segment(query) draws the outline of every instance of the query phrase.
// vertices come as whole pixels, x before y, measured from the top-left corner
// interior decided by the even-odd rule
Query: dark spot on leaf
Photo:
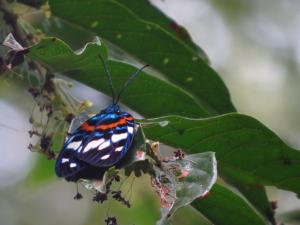
[[[184,128],[181,128],[177,129],[177,131],[179,135],[183,135],[185,131],[185,129]]]
[[[291,165],[292,163],[291,159],[287,158],[283,158],[282,161],[284,165]]]
[[[54,38],[51,38],[52,43],[53,42],[57,41],[57,38],[53,37]]]
[[[180,38],[185,39],[189,36],[188,35],[187,32],[183,29],[184,28],[176,23],[177,22],[172,21],[170,24],[170,28],[174,30]]]

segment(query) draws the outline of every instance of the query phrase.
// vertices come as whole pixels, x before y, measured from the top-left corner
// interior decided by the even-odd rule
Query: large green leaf
[[[104,75],[104,70],[98,57],[100,53],[105,59],[105,48],[96,43],[89,43],[81,54],[75,54],[65,43],[58,39],[54,38],[48,38],[43,40],[38,44],[29,49],[28,56],[37,61],[42,63],[53,70],[61,73],[90,86],[102,92],[110,94],[108,83]],[[158,116],[172,114],[176,114],[190,116],[208,116],[206,108],[193,98],[175,86],[160,80],[144,72],[134,81],[122,96],[122,101],[127,105],[133,108],[138,112],[147,117],[152,116]],[[115,87],[118,89],[124,84],[126,79],[137,70],[131,65],[111,60],[107,61]]]
[[[118,46],[132,55],[149,64],[158,70],[170,81],[181,86],[187,92],[194,96],[196,101],[203,107],[208,115],[213,115],[221,113],[230,112],[235,110],[231,103],[229,94],[223,82],[213,69],[212,69],[199,57],[198,53],[159,24],[154,21],[148,21],[139,14],[137,14],[126,5],[126,1],[104,0],[91,0],[81,1],[67,0],[63,1],[57,0],[52,0],[50,3],[52,13],[57,16],[78,26],[96,33],[110,42]]]
[[[216,152],[219,174],[224,177],[229,179],[232,177],[238,178],[244,182],[255,184],[258,188],[263,185],[273,185],[283,189],[289,190],[300,194],[300,176],[299,172],[300,166],[300,152],[291,148],[278,138],[275,134],[262,124],[256,120],[248,116],[233,113],[205,119],[191,119],[175,116],[171,116],[147,121],[156,122],[151,125],[147,125],[144,129],[147,137],[154,140],[158,140],[172,146],[181,148],[190,153],[210,151]],[[167,125],[163,127],[160,125]]]
[[[222,186],[215,184],[212,189],[208,196],[200,200],[197,200],[192,203],[192,206],[196,208],[212,222],[216,225],[255,225],[262,224],[260,225],[266,224],[257,214],[253,212],[252,208],[241,198],[226,188]]]

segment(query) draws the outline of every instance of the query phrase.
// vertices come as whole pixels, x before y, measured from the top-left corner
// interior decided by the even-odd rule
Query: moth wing
[[[79,126],[73,133],[68,135],[65,140],[64,144],[56,162],[55,169],[57,176],[62,177],[66,177],[71,176],[86,168],[87,164],[77,159],[76,154],[82,147],[87,141],[92,133],[96,129],[97,121],[101,120],[101,114],[97,114],[86,121]]]
[[[108,167],[113,165],[117,163],[125,154],[130,147],[131,143],[133,139],[134,131],[134,123],[133,119],[129,114],[125,113],[108,115],[106,119],[102,120],[96,127],[96,128],[82,146],[76,153],[76,158],[84,162],[93,166],[100,167]]]

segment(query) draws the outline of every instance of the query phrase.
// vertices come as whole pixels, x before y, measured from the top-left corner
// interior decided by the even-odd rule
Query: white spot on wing
[[[117,152],[121,151],[123,148],[123,146],[119,147],[118,147],[114,150]]]
[[[106,140],[103,138],[100,139],[94,140],[95,141],[90,141],[85,147],[83,151],[83,153],[87,152],[92,149],[96,148]]]
[[[75,163],[70,163],[69,167],[70,165],[70,168],[73,168],[77,166],[77,164]]]
[[[78,148],[77,152],[80,152],[82,148],[82,145]]]
[[[98,147],[98,150],[101,150],[106,148],[110,145],[110,141],[106,141]]]
[[[68,144],[67,148],[70,149],[76,150],[80,145],[81,145],[82,141],[74,141],[76,142],[72,142]]]
[[[127,133],[122,133],[124,134],[116,134],[112,135],[111,139],[113,143],[115,143],[122,140],[127,138]]]
[[[128,133],[133,134],[133,127],[128,126],[127,131],[128,129]]]
[[[64,163],[69,162],[69,158],[62,158],[61,162]]]
[[[107,155],[102,156],[101,159],[104,160],[109,158],[110,156],[110,154],[105,154]]]

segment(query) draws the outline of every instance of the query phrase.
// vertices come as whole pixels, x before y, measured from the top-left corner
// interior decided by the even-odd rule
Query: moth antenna
[[[105,62],[104,61],[104,60],[100,54],[97,56],[99,57],[105,72],[106,77],[108,81],[111,91],[113,100],[113,104],[117,103],[116,102],[115,100],[116,100],[115,96],[116,97],[112,81],[112,78],[107,66]]]
[[[118,94],[116,100],[116,104],[117,104],[121,95],[126,89],[130,83],[131,83],[133,79],[139,75],[145,68],[149,66],[148,64],[146,65],[145,65],[139,69],[127,79],[127,80],[124,84],[122,88]]]

